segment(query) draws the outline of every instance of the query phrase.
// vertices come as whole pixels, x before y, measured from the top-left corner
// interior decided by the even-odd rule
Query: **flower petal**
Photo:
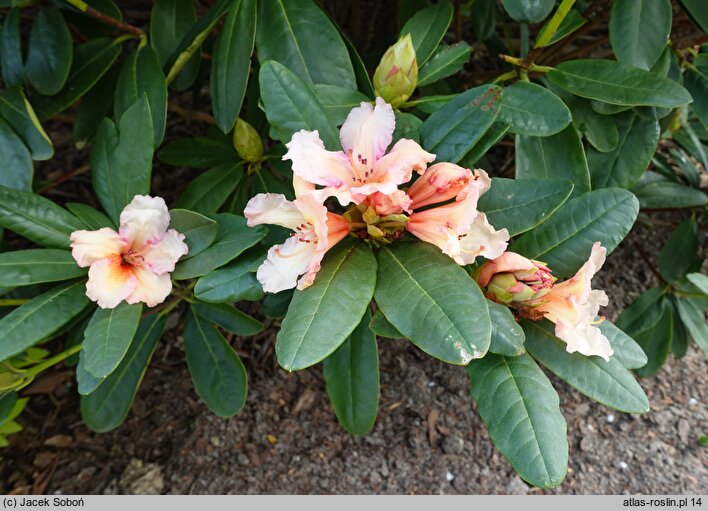
[[[134,271],[138,284],[135,289],[126,299],[127,303],[132,304],[141,302],[145,303],[148,307],[153,307],[165,301],[172,289],[172,283],[169,273],[156,274],[144,267],[136,267]]]
[[[468,184],[474,177],[472,171],[451,163],[443,162],[429,167],[420,178],[413,183],[407,191],[412,200],[411,209],[417,209],[432,204],[445,202],[457,196]]]
[[[133,200],[121,211],[119,235],[134,249],[139,250],[146,245],[157,243],[165,233],[170,223],[170,215],[164,200],[160,197],[155,197],[136,195]]]
[[[279,225],[293,230],[304,221],[304,217],[297,207],[293,202],[287,200],[283,194],[261,193],[250,199],[244,211],[244,215],[247,219],[247,224],[252,227],[261,224],[268,224]]]
[[[572,296],[580,303],[585,303],[588,299],[591,289],[591,281],[594,276],[601,268],[605,261],[606,255],[606,250],[599,242],[595,242],[591,250],[591,254],[589,258],[572,278],[555,285],[549,294],[549,298],[560,300],[567,299]]]
[[[390,151],[377,160],[373,167],[373,181],[382,181],[393,182],[398,185],[406,183],[412,178],[412,170],[422,174],[427,168],[427,164],[435,160],[435,155],[424,150],[419,144],[412,140],[408,139],[399,139]]]
[[[598,327],[585,323],[574,326],[569,326],[561,322],[556,324],[555,331],[556,336],[567,343],[566,350],[569,353],[578,352],[587,356],[601,356],[606,362],[615,353],[608,340]]]
[[[360,106],[351,110],[340,131],[340,140],[345,153],[349,158],[358,178],[364,179],[365,173],[371,170],[377,161],[385,152],[392,140],[392,135],[395,128],[395,117],[392,107],[381,98],[377,96],[375,106],[363,101]]]
[[[293,173],[308,182],[318,185],[336,188],[352,182],[352,174],[348,158],[342,151],[330,151],[326,150],[317,130],[313,131],[302,130],[293,134],[292,138],[286,145],[288,151],[281,159],[286,160],[291,160]]]
[[[257,270],[257,278],[265,292],[275,293],[296,287],[298,277],[307,271],[308,267],[316,251],[316,244],[299,242],[295,237],[291,237],[284,243],[270,248],[266,259]]]
[[[157,274],[174,271],[176,262],[183,256],[188,253],[188,247],[184,242],[185,236],[173,229],[169,229],[159,242],[151,246],[143,256],[145,264],[150,271]]]
[[[460,239],[461,250],[460,254],[461,264],[472,264],[477,256],[482,256],[488,259],[495,259],[501,256],[506,249],[510,237],[507,229],[496,230],[493,226],[490,225],[484,213],[478,212],[465,235]]]
[[[72,255],[80,267],[87,267],[96,262],[112,255],[118,255],[127,250],[127,246],[118,233],[109,228],[103,228],[93,231],[82,230],[73,232],[70,237],[72,250]]]
[[[405,211],[411,213],[411,198],[402,190],[396,190],[391,194],[385,194],[377,192],[367,197],[365,204],[373,208],[378,216],[386,216],[394,214],[401,214]]]
[[[86,288],[86,295],[93,301],[97,302],[101,308],[114,308],[123,300],[133,293],[138,284],[133,267],[123,263],[121,255],[115,255],[95,262],[90,266]]]

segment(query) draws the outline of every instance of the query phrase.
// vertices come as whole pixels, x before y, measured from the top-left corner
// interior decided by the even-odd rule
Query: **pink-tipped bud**
[[[490,298],[504,304],[509,304],[513,303],[525,307],[533,307],[539,305],[544,297],[548,294],[556,279],[552,275],[548,267],[542,262],[531,260],[512,252],[505,252],[502,256],[486,263],[478,270],[476,280],[482,288],[486,288],[487,294]]]
[[[387,50],[383,56],[374,74],[373,81],[376,95],[381,97],[395,109],[405,102],[413,93],[417,85],[418,69],[415,51],[410,34],[406,34]]]
[[[453,198],[457,197],[459,193],[465,189],[467,185],[474,177],[472,171],[451,163],[443,162],[432,166],[408,189],[407,194],[412,200],[410,207],[414,210],[432,204],[444,202]]]

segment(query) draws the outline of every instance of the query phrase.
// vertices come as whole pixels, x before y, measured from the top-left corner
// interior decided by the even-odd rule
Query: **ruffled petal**
[[[556,324],[555,331],[555,335],[566,343],[566,352],[571,353],[578,352],[586,356],[597,356],[602,357],[606,362],[615,353],[608,340],[603,334],[600,329],[593,325],[584,323],[574,326],[570,326],[560,322]]]
[[[173,229],[169,229],[159,242],[151,246],[143,256],[144,263],[151,272],[158,274],[174,271],[176,262],[183,256],[188,253],[188,246],[184,242],[185,236]]]
[[[410,198],[403,190],[396,190],[391,194],[384,194],[377,192],[369,196],[364,203],[374,209],[378,216],[386,216],[394,214],[402,214],[404,211],[409,213],[412,211]]]
[[[482,256],[488,259],[494,259],[500,257],[506,249],[510,237],[507,229],[496,230],[493,226],[490,225],[484,213],[479,212],[475,217],[467,232],[460,240],[461,249],[460,254],[461,264],[472,264],[477,256]]]
[[[477,277],[478,284],[482,287],[486,287],[489,282],[494,275],[500,273],[511,273],[519,271],[533,271],[540,267],[535,262],[525,257],[513,252],[508,251],[490,261],[483,266]]]
[[[123,300],[130,296],[139,285],[132,266],[124,264],[120,255],[114,255],[91,264],[88,274],[88,281],[86,287],[86,293],[87,297],[98,304],[102,308],[114,308]]]
[[[119,255],[128,249],[127,245],[121,238],[119,234],[112,229],[108,228],[103,228],[93,231],[82,230],[73,232],[70,237],[72,250],[72,255],[80,267],[87,267],[96,262],[112,255]]]
[[[466,188],[474,176],[471,170],[459,166],[451,163],[443,162],[434,165],[427,169],[422,176],[411,185],[407,192],[412,200],[411,208],[416,209],[433,204],[445,202],[455,197]]]
[[[376,162],[385,152],[392,140],[392,135],[395,128],[395,117],[392,107],[381,98],[377,96],[375,106],[363,101],[360,106],[351,110],[340,131],[340,140],[345,153],[349,158],[357,178],[364,180],[373,168]]]
[[[350,184],[353,178],[348,158],[343,152],[326,150],[317,130],[313,131],[302,130],[293,134],[292,138],[286,145],[288,151],[281,159],[292,161],[292,169],[295,175],[310,183],[323,186],[336,188]]]
[[[270,224],[282,226],[294,230],[304,221],[304,217],[297,207],[293,202],[287,200],[283,194],[261,193],[250,199],[244,211],[244,215],[247,219],[247,224],[252,227],[261,224]]]
[[[170,215],[164,200],[160,197],[155,197],[136,195],[131,202],[121,211],[119,235],[134,249],[139,250],[146,245],[157,243],[165,233],[170,223]]]
[[[156,274],[144,267],[136,267],[134,271],[138,284],[135,289],[126,299],[126,303],[133,304],[143,302],[149,307],[153,307],[165,301],[172,289],[172,283],[169,273]]]
[[[257,278],[265,292],[275,293],[296,287],[298,277],[307,271],[309,264],[316,252],[316,244],[299,242],[295,237],[291,237],[283,244],[274,246],[270,248],[266,259],[257,270]]]
[[[413,170],[419,173],[423,173],[426,169],[428,164],[435,160],[435,155],[424,150],[419,144],[412,140],[408,139],[400,139],[389,152],[378,159],[373,167],[373,181],[380,181],[392,182],[398,185],[406,183],[411,180]]]
[[[552,297],[558,299],[574,296],[579,303],[583,303],[587,301],[591,288],[591,281],[594,276],[601,268],[605,261],[606,255],[606,250],[599,242],[595,242],[591,250],[591,253],[589,258],[572,278],[555,285],[551,291]]]

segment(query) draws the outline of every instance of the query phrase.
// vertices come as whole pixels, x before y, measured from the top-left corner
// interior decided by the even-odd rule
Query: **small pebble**
[[[447,481],[450,482],[452,482],[455,477],[450,471],[447,471],[445,476]]]
[[[429,381],[427,385],[430,389],[431,388],[436,386],[436,383],[433,381]]]
[[[606,418],[607,422],[609,423],[613,423],[615,420],[615,416],[612,414],[608,414]]]
[[[626,462],[622,461],[620,461],[619,465],[620,469],[625,470],[628,468],[628,464]]]
[[[698,402],[697,398],[691,397],[688,402],[689,406],[693,406],[697,404]]]

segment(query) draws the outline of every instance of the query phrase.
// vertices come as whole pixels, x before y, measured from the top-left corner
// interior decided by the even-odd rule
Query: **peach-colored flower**
[[[526,258],[516,253],[507,251],[497,258],[487,262],[480,267],[476,280],[481,287],[487,289],[487,296],[500,303],[508,304],[512,303],[519,307],[535,307],[550,291],[552,286],[556,279],[551,275],[551,271],[544,263]]]
[[[189,251],[184,241],[184,236],[173,229],[167,230],[171,219],[163,198],[138,195],[125,207],[120,216],[120,226],[119,233],[107,227],[94,231],[74,231],[71,236],[72,255],[80,267],[89,267],[86,295],[103,308],[114,308],[123,300],[130,304],[143,302],[152,307],[164,301],[171,291],[172,285],[169,273],[173,271],[178,260]]]
[[[274,293],[296,287],[302,290],[312,284],[325,253],[349,233],[349,225],[344,217],[329,212],[315,194],[309,193],[300,196],[294,201],[288,201],[284,195],[280,194],[265,193],[256,195],[248,203],[244,212],[249,226],[264,224],[273,224],[285,227],[294,231],[285,243],[271,247],[266,259],[257,271],[257,278],[265,291]]]
[[[402,190],[397,190],[393,193],[389,195],[377,192],[367,197],[362,203],[373,208],[377,215],[382,217],[395,214],[401,214],[405,211],[411,213],[410,205],[411,201],[410,197]]]
[[[317,132],[302,130],[294,134],[287,146],[288,152],[283,156],[283,160],[291,160],[294,174],[305,181],[325,188],[314,192],[322,201],[329,196],[335,196],[344,207],[351,202],[359,204],[368,196],[378,192],[387,195],[396,193],[398,186],[411,180],[413,169],[421,173],[436,156],[421,149],[420,144],[408,139],[400,139],[387,154],[386,149],[390,145],[395,125],[395,117],[391,106],[378,97],[374,106],[365,102],[350,112],[340,131],[341,151],[327,151]]]
[[[411,209],[418,209],[427,205],[445,202],[457,196],[461,191],[465,189],[474,176],[470,170],[451,163],[444,162],[433,165],[427,169],[421,177],[416,180],[406,192],[411,200]]]

